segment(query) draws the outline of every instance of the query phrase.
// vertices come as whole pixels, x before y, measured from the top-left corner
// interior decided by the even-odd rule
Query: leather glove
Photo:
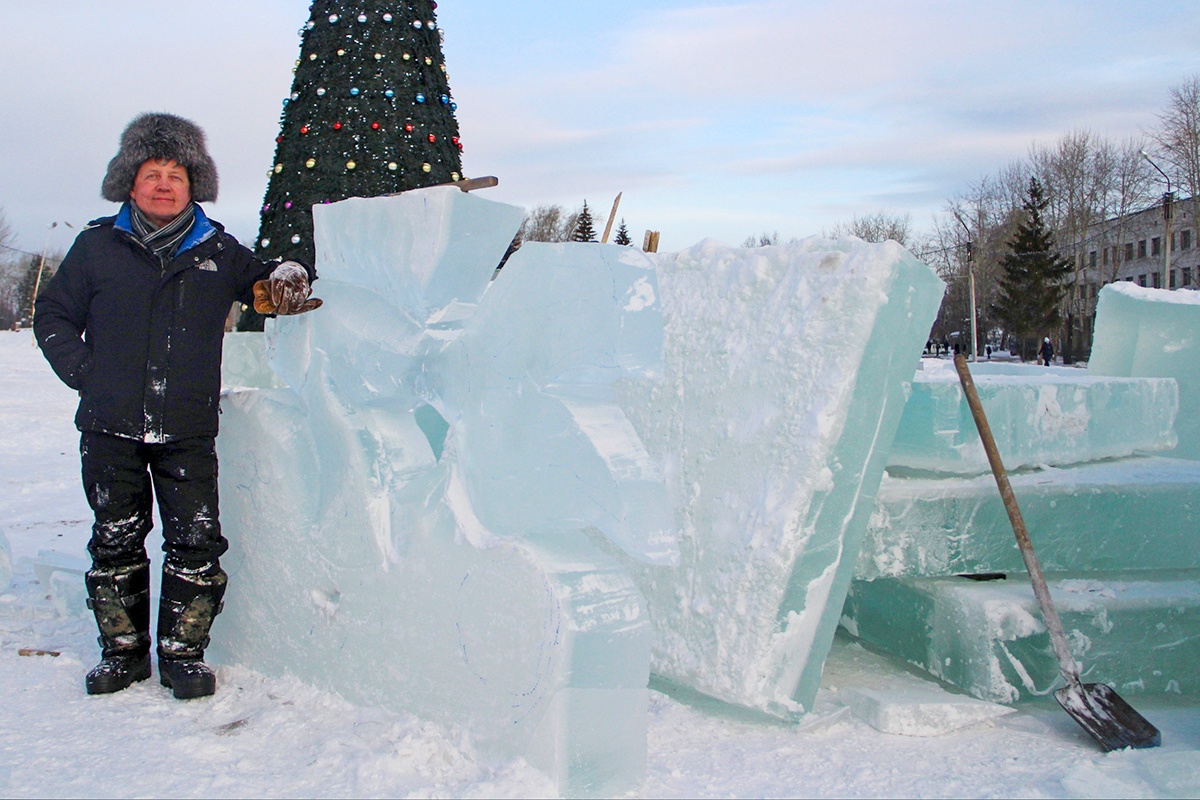
[[[307,278],[307,271],[296,262],[286,261],[277,266],[266,281],[257,281],[253,288],[255,310],[261,314],[291,315],[303,313],[319,308],[324,302],[319,299],[310,297],[311,292]]]

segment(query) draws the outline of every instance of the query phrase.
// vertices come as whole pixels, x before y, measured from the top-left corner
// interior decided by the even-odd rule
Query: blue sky
[[[1072,129],[1087,128],[1119,140],[1152,125],[1171,85],[1200,70],[1200,19],[1193,2],[1163,0],[1150,6],[1103,0],[973,2],[608,0],[600,3],[522,0],[442,0],[438,12],[452,88],[459,106],[466,175],[498,175],[502,184],[486,196],[528,207],[544,202],[577,206],[585,197],[603,218],[618,190],[625,192],[621,211],[637,241],[646,227],[662,231],[662,249],[679,249],[709,236],[736,244],[750,234],[776,230],[785,238],[820,232],[857,213],[909,212],[918,228],[967,184]],[[208,210],[243,241],[253,241],[283,99],[309,4],[303,0],[110,1],[0,2],[0,205],[24,249],[39,251],[51,221],[82,223],[113,209],[97,196],[105,167],[129,118],[144,110],[169,110],[197,120],[206,130],[221,173],[221,200]],[[62,226],[49,233],[52,247],[68,247],[72,233]]]

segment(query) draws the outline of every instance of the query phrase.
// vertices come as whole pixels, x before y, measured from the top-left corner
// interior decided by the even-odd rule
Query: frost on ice
[[[615,246],[527,244],[490,280],[522,217],[520,210],[441,187],[388,198],[354,199],[314,209],[322,311],[277,322],[268,339],[272,369],[287,386],[230,392],[222,405],[221,474],[230,589],[213,655],[299,676],[355,700],[407,710],[460,727],[488,754],[525,757],[550,774],[565,793],[613,793],[635,787],[644,764],[649,670],[724,700],[788,717],[810,706],[917,357],[941,298],[941,282],[899,246],[818,240],[749,251],[706,242],[675,256],[654,256]]]

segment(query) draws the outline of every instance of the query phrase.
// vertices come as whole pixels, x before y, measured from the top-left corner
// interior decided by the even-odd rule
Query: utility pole
[[[976,293],[973,266],[973,250],[970,230],[956,210],[954,214],[966,233],[968,239],[965,243],[970,296],[971,334],[971,353],[970,358],[972,362],[977,361],[978,350],[977,335]]]
[[[1162,197],[1164,225],[1164,269],[1162,281],[1162,288],[1169,289],[1172,257],[1173,195],[1171,179],[1150,157],[1144,148],[1140,155],[1165,179],[1167,186],[1167,191]]]

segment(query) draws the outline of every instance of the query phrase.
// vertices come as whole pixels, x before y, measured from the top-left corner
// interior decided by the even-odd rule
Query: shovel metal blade
[[[1056,691],[1055,697],[1064,710],[1094,738],[1106,752],[1128,748],[1153,748],[1161,745],[1161,735],[1159,730],[1128,704],[1110,687],[1104,684],[1087,684],[1073,683]]]

